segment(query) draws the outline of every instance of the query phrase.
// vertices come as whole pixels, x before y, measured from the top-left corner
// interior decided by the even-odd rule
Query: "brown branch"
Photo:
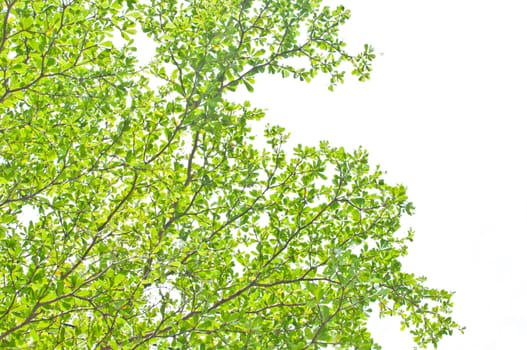
[[[10,12],[13,7],[17,1],[18,0],[14,0],[10,3],[7,3],[7,6],[5,15],[2,28],[2,39],[0,42],[0,52],[4,49],[5,43],[7,40],[7,28]]]
[[[65,278],[75,271],[78,267],[86,258],[90,252],[99,240],[100,238],[100,234],[113,217],[124,204],[130,197],[136,188],[138,178],[138,174],[135,172],[132,186],[128,192],[121,200],[102,224],[98,226],[97,231],[90,244],[79,259],[73,265],[62,277]]]

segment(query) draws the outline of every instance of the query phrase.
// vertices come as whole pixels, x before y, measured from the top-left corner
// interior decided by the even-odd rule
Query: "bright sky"
[[[527,141],[525,121],[527,114],[527,22],[521,0],[496,0],[341,0],[352,10],[353,18],[343,34],[356,53],[364,43],[371,43],[381,55],[375,62],[372,81],[357,84],[354,77],[331,94],[324,78],[316,79],[310,84],[274,77],[258,76],[254,94],[237,96],[250,99],[253,105],[268,109],[266,122],[283,126],[292,133],[291,144],[318,144],[318,140],[329,140],[334,146],[344,146],[350,151],[362,145],[369,151],[372,164],[381,164],[390,181],[404,184],[417,209],[417,214],[404,222],[416,230],[416,238],[404,263],[407,271],[428,277],[430,286],[456,291],[454,318],[468,329],[465,334],[443,339],[438,350],[480,350],[525,349],[527,342],[527,306],[525,302],[527,257],[525,250],[527,239]],[[412,349],[411,335],[399,331],[398,322],[389,320],[372,321],[372,331],[384,350]]]
[[[525,246],[527,242],[527,164],[526,107],[527,79],[527,22],[521,0],[446,0],[438,1],[416,0],[347,0],[346,5],[354,12],[350,23],[344,34],[353,49],[367,42],[384,54],[376,60],[371,81],[363,84],[352,82],[340,87],[333,93],[327,91],[324,78],[307,84],[275,77],[257,77],[256,92],[248,96],[255,106],[268,109],[267,122],[282,125],[292,133],[291,143],[317,144],[322,138],[351,150],[361,145],[369,151],[371,161],[388,171],[387,179],[405,184],[417,209],[417,214],[404,222],[416,230],[416,238],[405,261],[406,270],[429,277],[429,286],[455,290],[455,319],[467,327],[466,334],[446,338],[439,346],[439,350],[479,350],[524,349],[527,343],[527,309],[525,293],[527,282]],[[376,322],[372,323],[374,334],[385,350],[412,349],[411,336],[398,330],[398,322]]]
[[[429,286],[456,291],[454,319],[468,328],[465,334],[446,338],[439,345],[439,350],[480,350],[525,349],[527,342],[527,306],[525,302],[527,257],[525,250],[527,239],[527,128],[524,121],[527,117],[527,23],[523,1],[516,0],[327,0],[328,3],[343,3],[352,10],[352,19],[343,34],[352,52],[358,52],[364,43],[372,44],[381,55],[375,60],[372,81],[359,84],[354,77],[331,94],[323,77],[309,84],[274,77],[258,76],[254,94],[237,93],[236,99],[249,99],[255,107],[267,108],[267,122],[284,126],[292,135],[291,144],[318,144],[318,140],[329,140],[334,146],[344,146],[350,151],[361,145],[370,152],[370,161],[388,171],[387,180],[407,185],[410,198],[417,207],[416,215],[405,220],[406,226],[416,229],[416,238],[404,263],[406,271],[427,276]],[[385,350],[412,349],[411,335],[399,331],[398,320],[372,320],[372,333]]]

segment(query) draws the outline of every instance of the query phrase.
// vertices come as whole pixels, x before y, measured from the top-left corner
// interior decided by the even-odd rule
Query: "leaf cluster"
[[[227,100],[226,93],[244,87],[251,92],[256,75],[265,72],[310,81],[318,72],[330,75],[330,87],[343,81],[345,67],[361,80],[368,79],[374,54],[370,46],[356,56],[347,53],[337,31],[350,15],[344,7],[330,8],[315,0],[207,0],[173,1],[5,0],[0,11],[0,345],[13,348],[126,349],[216,348],[221,349],[305,349],[338,345],[356,349],[378,348],[365,324],[375,303],[384,315],[398,315],[415,336],[417,345],[436,344],[442,336],[460,327],[451,319],[451,293],[426,287],[423,279],[402,271],[400,261],[413,234],[399,235],[400,217],[413,211],[402,186],[385,184],[380,169],[370,169],[364,149],[350,153],[323,142],[317,147],[298,146],[290,156],[283,149],[288,136],[281,127],[269,126],[265,132],[266,147],[258,146],[249,124],[265,116],[261,110]],[[134,36],[141,30],[157,45],[150,63],[141,67],[135,56]]]

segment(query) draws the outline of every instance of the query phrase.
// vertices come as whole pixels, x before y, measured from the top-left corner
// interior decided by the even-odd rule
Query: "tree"
[[[348,9],[323,7],[320,0],[152,0],[148,2],[132,0],[4,0],[0,14],[0,262],[0,338],[2,347],[50,349],[182,349],[186,348],[307,349],[339,344],[354,349],[378,349],[365,324],[376,304],[382,315],[398,315],[414,335],[417,346],[436,345],[441,337],[461,328],[451,318],[451,293],[424,286],[424,279],[402,271],[399,259],[406,254],[412,232],[400,234],[400,216],[413,213],[403,186],[384,183],[381,170],[369,168],[366,151],[360,149],[350,153],[322,142],[319,147],[296,146],[292,155],[283,150],[288,136],[280,126],[267,126],[264,147],[259,145],[249,126],[265,114],[259,109],[229,101],[225,94],[244,86],[251,91],[256,75],[266,72],[308,81],[320,72],[330,76],[330,88],[343,81],[346,69],[361,80],[368,80],[374,54],[370,45],[357,55],[347,53],[337,31],[349,17]],[[140,65],[135,57],[134,37],[138,29],[158,46],[150,64]]]

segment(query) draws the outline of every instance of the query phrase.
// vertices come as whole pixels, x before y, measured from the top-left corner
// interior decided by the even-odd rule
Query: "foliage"
[[[434,344],[459,327],[451,318],[451,293],[423,286],[424,279],[402,271],[400,261],[413,234],[398,234],[400,216],[413,210],[402,186],[385,184],[380,171],[369,167],[364,149],[350,153],[322,142],[318,148],[297,146],[293,155],[286,155],[283,147],[288,135],[278,126],[266,128],[266,147],[258,146],[249,124],[264,117],[261,110],[228,101],[225,94],[244,86],[250,91],[256,75],[265,72],[308,81],[320,72],[330,75],[330,87],[341,82],[347,69],[361,80],[368,80],[374,55],[370,45],[357,55],[347,54],[337,31],[350,16],[348,9],[323,7],[320,0],[207,0],[138,2],[134,0],[4,0],[0,13],[0,284],[0,339],[2,347],[50,349],[172,349],[194,348],[301,349],[336,344],[355,349],[378,348],[365,326],[373,305],[378,305],[382,315],[398,315],[414,335],[417,345]],[[135,32],[144,32],[157,46],[154,59],[142,67],[134,57]]]

